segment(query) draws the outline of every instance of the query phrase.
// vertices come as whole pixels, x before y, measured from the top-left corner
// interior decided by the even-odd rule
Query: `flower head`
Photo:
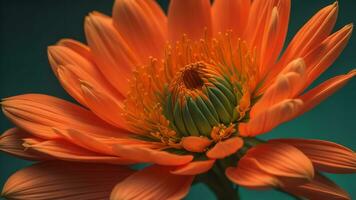
[[[4,99],[2,103],[3,112],[17,127],[7,131],[1,136],[0,149],[11,154],[42,162],[14,174],[4,186],[3,195],[11,199],[31,199],[58,198],[85,199],[95,191],[97,198],[126,199],[181,199],[187,194],[193,179],[202,180],[212,187],[227,187],[226,194],[219,194],[219,189],[215,190],[220,198],[236,198],[236,193],[231,187],[232,183],[251,188],[277,188],[292,194],[309,198],[350,199],[347,194],[318,172],[351,173],[356,172],[356,156],[352,150],[337,144],[320,140],[282,139],[263,141],[256,137],[298,116],[311,109],[340,88],[356,74],[354,70],[345,75],[337,76],[304,93],[306,88],[333,63],[345,46],[351,34],[353,26],[347,25],[335,33],[331,33],[338,10],[337,2],[321,10],[304,25],[285,50],[281,53],[287,33],[291,0],[216,0],[211,6],[208,0],[183,1],[171,0],[167,17],[156,2],[149,0],[116,0],[112,18],[97,12],[90,13],[85,20],[85,30],[88,46],[67,38],[48,48],[48,57],[54,72],[65,90],[83,106],[45,95],[35,94],[21,95]],[[153,165],[138,171],[130,170],[126,165],[148,163]],[[211,177],[217,177],[221,183],[211,182]],[[108,171],[116,176],[100,176]],[[99,187],[89,181],[98,179]],[[114,168],[110,164],[123,165]],[[64,168],[57,169],[57,164]],[[58,192],[52,193],[54,187]]]

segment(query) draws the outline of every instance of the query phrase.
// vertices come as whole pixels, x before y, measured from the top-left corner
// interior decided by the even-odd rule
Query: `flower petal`
[[[345,26],[341,29],[328,37],[319,45],[312,51],[308,53],[305,57],[306,64],[308,68],[307,72],[308,76],[306,86],[310,84],[325,71],[328,67],[332,65],[332,64],[340,54],[347,44],[351,36],[353,30],[353,26],[354,25],[350,24]]]
[[[114,96],[119,99],[123,99],[123,96],[115,90],[109,82],[104,78],[102,74],[98,68],[93,62],[91,53],[88,47],[78,42],[72,41],[63,40],[57,45],[48,47],[48,54],[49,60],[53,70],[60,81],[69,94],[73,96],[77,101],[84,105],[87,105],[82,95],[80,88],[80,81],[84,81],[89,82],[97,87],[99,87],[106,92]],[[71,47],[70,48],[62,45],[64,44]]]
[[[202,160],[200,161],[194,161],[182,166],[178,167],[170,172],[173,174],[180,175],[195,175],[204,173],[211,169],[215,162],[215,160]]]
[[[256,48],[257,54],[262,56],[261,53],[264,38],[268,39],[267,38],[273,35],[273,28],[277,34],[278,32],[278,39],[273,42],[277,45],[274,51],[279,52],[281,44],[283,45],[286,33],[288,26],[289,16],[290,0],[267,0],[269,1],[261,0],[254,0],[252,3],[248,19],[248,22],[244,34],[243,38],[248,44],[251,49]],[[273,53],[274,57],[277,53]],[[277,41],[278,45],[275,43]],[[267,48],[267,45],[264,46]],[[267,40],[264,41],[267,42]]]
[[[335,24],[338,12],[338,4],[336,1],[335,3],[326,7],[322,9],[311,18],[298,32],[294,37],[283,54],[281,58],[278,62],[271,70],[267,79],[273,79],[283,68],[288,63],[294,59],[299,57],[303,57],[309,52],[322,42],[331,32]],[[265,80],[268,82],[270,80]]]
[[[137,56],[128,45],[114,27],[113,24],[112,19],[108,17],[98,13],[91,13],[85,20],[85,31],[86,37],[88,41],[89,46],[92,51],[95,63],[99,65],[99,68],[103,74],[107,79],[121,94],[125,96],[129,89],[128,79],[132,76],[132,71],[139,62]]]
[[[291,1],[289,0],[280,0],[273,8],[268,18],[269,21],[266,24],[261,43],[260,62],[260,77],[264,77],[266,73],[270,71],[270,70],[274,65],[284,45],[288,29]]]
[[[314,178],[311,182],[301,185],[294,187],[285,187],[284,190],[293,194],[304,197],[311,200],[325,199],[332,200],[351,200],[351,198],[348,193],[341,188],[333,182],[327,178],[319,174],[316,174]]]
[[[159,58],[164,54],[163,48],[165,44],[167,35],[167,19],[163,11],[155,1],[149,0],[116,0],[113,9],[113,22],[116,29],[132,49],[140,55],[141,61],[147,60],[149,56]]]
[[[228,140],[218,142],[215,146],[206,153],[207,157],[211,159],[221,159],[226,157],[234,153],[240,149],[243,145],[243,140],[239,137],[232,137],[234,138],[226,139]]]
[[[121,199],[134,199],[132,200],[141,199],[181,199],[186,196],[188,192],[194,177],[192,176],[185,176],[175,175],[170,173],[170,168],[165,167],[161,166],[153,165],[135,173],[116,185],[112,192],[110,199],[112,200]]]
[[[8,179],[3,188],[2,195],[8,199],[29,199],[36,200],[59,199],[63,200],[78,199],[108,199],[111,191],[115,184],[133,173],[133,171],[125,167],[121,167],[113,165],[93,164],[72,163],[66,162],[54,161],[52,162],[46,162],[35,164],[19,171],[14,174]]]
[[[287,99],[283,101],[274,105],[267,109],[263,111],[259,114],[250,119],[250,121],[246,123],[239,123],[239,131],[240,135],[245,136],[254,136],[265,133],[271,130],[280,124],[289,120],[293,118],[300,112],[303,107],[303,102],[299,99]]]
[[[46,160],[46,156],[44,155],[39,154],[41,153],[31,151],[30,149],[26,149],[23,145],[23,139],[29,137],[33,137],[33,136],[26,132],[20,129],[16,128],[11,128],[3,133],[0,137],[0,151],[2,151],[21,158],[31,160]]]
[[[51,140],[45,141],[37,139],[27,138],[29,139],[24,139],[24,146],[29,149],[38,152],[47,156],[52,159],[59,160],[80,162],[95,163],[121,164],[130,164],[135,162],[115,156],[110,156],[96,153],[92,151],[84,149],[71,143],[67,142],[63,140]]]
[[[182,38],[183,34],[187,34],[189,39],[195,40],[203,38],[206,34],[209,38],[212,34],[211,9],[209,0],[196,0],[192,1],[172,0],[169,7],[168,14],[168,27],[169,39],[174,42],[179,40]]]
[[[278,76],[273,84],[265,91],[263,95],[259,100],[252,108],[250,114],[250,118],[253,118],[262,112],[266,110],[275,104],[280,102],[286,99],[294,98],[301,90],[305,83],[305,65],[304,60],[299,58],[294,60],[290,63],[288,65]]]
[[[204,152],[207,148],[207,147],[211,145],[212,141],[206,137],[190,136],[186,137],[183,137],[181,141],[183,148],[191,152]]]
[[[182,165],[186,164],[192,161],[194,156],[190,155],[180,155],[167,152],[159,150],[152,149],[141,145],[132,145],[128,146],[122,145],[113,145],[113,150],[118,156],[127,158],[140,162],[155,163],[155,164],[171,166]]]
[[[314,169],[312,163],[308,158],[308,157],[295,147],[294,146],[282,143],[273,142],[271,143],[269,142],[264,144],[260,144],[250,149],[245,155],[242,159],[247,158],[251,158],[256,160],[256,167],[260,168],[263,171],[274,176],[291,178],[312,180],[314,173]]]
[[[242,186],[255,189],[262,189],[272,187],[277,187],[281,185],[281,184],[277,177],[274,176],[263,171],[257,167],[255,167],[257,161],[253,159],[249,158],[244,158],[239,161],[239,162],[237,167],[230,167],[226,169],[225,173],[228,178],[234,183],[239,185]]]
[[[100,91],[100,88],[95,88],[89,83],[81,82],[81,89],[84,98],[90,108],[94,113],[105,121],[119,128],[126,130],[128,129],[125,119],[123,118],[124,108],[123,101],[117,99],[104,92]]]
[[[308,111],[313,108],[320,103],[325,99],[340,89],[352,78],[356,75],[356,70],[352,70],[352,71],[345,75],[340,75],[332,78],[326,81],[307,92],[301,96],[300,95],[300,99],[304,102],[304,105],[302,109],[299,114],[300,115]]]
[[[279,142],[288,144],[294,146],[304,153],[313,163],[314,167],[318,170],[333,173],[356,173],[356,154],[352,150],[345,147],[341,145],[331,142],[319,140],[295,139],[277,139],[275,140],[270,140],[273,142]]]
[[[212,9],[212,19],[213,23],[214,33],[215,34],[219,32],[226,32],[227,30],[231,30],[240,38],[246,26],[251,2],[250,0],[215,0]]]
[[[54,128],[67,128],[76,129],[87,133],[88,134],[95,134],[104,136],[119,137],[128,134],[123,131],[115,128],[107,124],[87,110],[74,104],[51,96],[38,94],[25,94],[4,99],[1,103],[4,114],[18,126],[23,129],[40,138],[49,139],[61,138],[51,130]]]

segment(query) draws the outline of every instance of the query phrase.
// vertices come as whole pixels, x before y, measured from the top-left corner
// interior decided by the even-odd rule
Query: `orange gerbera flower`
[[[194,179],[208,184],[221,199],[238,199],[233,183],[250,188],[276,188],[294,195],[314,199],[351,199],[346,193],[318,172],[351,173],[356,172],[356,156],[353,151],[335,143],[317,140],[296,139],[258,140],[255,136],[268,132],[280,124],[296,117],[311,109],[340,88],[356,74],[355,70],[328,80],[311,90],[303,92],[312,82],[332,64],[345,46],[351,34],[353,26],[348,25],[331,34],[338,11],[337,3],[325,7],[307,22],[296,35],[283,54],[279,57],[286,37],[290,10],[290,0],[216,0],[211,7],[209,0],[197,0],[191,1],[171,0],[167,17],[156,2],[150,0],[116,0],[112,18],[94,11],[85,18],[85,30],[88,46],[69,39],[62,40],[57,44],[48,48],[49,60],[54,72],[67,92],[79,102],[81,106],[46,95],[36,94],[21,95],[4,99],[1,104],[4,113],[17,127],[7,131],[1,136],[0,149],[14,155],[41,162],[16,173],[9,178],[3,189],[2,195],[10,199],[108,199],[181,199],[187,194]],[[137,171],[129,169],[127,164],[152,163],[147,167]]]

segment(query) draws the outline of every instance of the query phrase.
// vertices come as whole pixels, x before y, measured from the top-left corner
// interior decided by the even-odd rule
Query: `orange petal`
[[[303,107],[303,102],[299,99],[287,99],[283,101],[274,105],[267,109],[263,111],[259,114],[246,123],[239,123],[239,131],[240,135],[245,136],[254,136],[265,133],[271,130],[280,124],[289,120],[293,118],[300,112]]]
[[[113,25],[112,19],[98,13],[91,13],[85,20],[85,32],[88,42],[93,54],[95,61],[99,66],[99,68],[103,74],[107,79],[122,95],[126,95],[129,89],[128,79],[130,79],[132,75],[132,71],[138,63],[138,60],[136,55],[116,30]]]
[[[340,75],[332,78],[326,81],[307,92],[300,97],[304,103],[304,105],[302,109],[299,114],[299,115],[310,110],[320,103],[325,99],[330,96],[341,88],[352,78],[356,75],[356,70],[352,70],[352,71],[345,75]]]
[[[153,163],[161,165],[173,166],[186,164],[192,161],[194,156],[190,155],[179,155],[159,150],[152,149],[145,147],[137,145],[123,146],[125,145],[113,145],[113,150],[118,156],[128,158],[138,162],[142,162]]]
[[[351,200],[351,198],[348,193],[341,188],[333,182],[327,178],[319,174],[316,174],[316,175],[312,181],[308,183],[299,186],[293,187],[286,187],[282,189],[286,190],[286,191],[299,196],[302,196],[308,199],[315,200],[319,199],[338,200]]]
[[[50,139],[61,138],[51,130],[54,128],[69,128],[79,130],[88,134],[95,134],[105,136],[117,137],[127,134],[123,131],[115,128],[107,124],[87,110],[69,102],[50,96],[38,94],[25,94],[4,99],[1,103],[4,114],[18,126],[23,129],[38,137],[46,139]]]
[[[101,91],[100,90],[99,92],[100,88],[95,88],[91,85],[89,83],[83,82],[81,84],[81,90],[85,99],[85,100],[90,108],[94,113],[105,121],[119,128],[126,130],[128,129],[126,122],[123,116],[124,111],[124,107],[123,102]]]
[[[169,7],[168,14],[168,25],[169,39],[174,42],[179,40],[182,38],[183,34],[187,34],[188,38],[195,40],[205,37],[206,34],[209,38],[212,34],[211,11],[210,5],[210,1],[208,0],[180,1],[182,0],[172,0]]]
[[[242,159],[247,158],[251,158],[256,160],[256,166],[266,173],[276,176],[281,177],[310,180],[314,177],[314,169],[312,163],[308,158],[308,157],[295,147],[294,146],[282,143],[273,142],[271,143],[260,144],[250,149],[245,155]]]
[[[226,157],[234,153],[240,149],[243,145],[243,140],[239,137],[235,137],[227,140],[218,142],[215,146],[206,153],[207,157],[211,159],[221,159]]]
[[[57,199],[108,199],[111,191],[115,184],[133,173],[130,169],[113,165],[73,163],[65,162],[56,161],[52,162],[45,162],[33,165],[17,172],[10,177],[6,182],[3,188],[2,195],[8,199],[34,199],[38,200]]]
[[[240,38],[246,26],[251,3],[250,0],[215,0],[212,9],[212,14],[213,28],[214,34],[221,32],[226,32],[227,30],[231,30]]]
[[[109,93],[119,99],[122,99],[123,96],[114,89],[107,81],[97,67],[93,62],[90,57],[91,55],[88,48],[80,43],[76,43],[67,41],[63,41],[61,42],[67,45],[71,44],[71,48],[75,49],[75,51],[65,46],[52,46],[48,47],[48,54],[49,60],[53,70],[60,81],[69,94],[73,96],[77,101],[84,105],[87,105],[81,93],[80,86],[80,81],[85,81],[89,82],[94,85]]]
[[[122,164],[130,164],[135,162],[115,156],[108,156],[103,154],[99,154],[89,150],[85,149],[63,140],[50,140],[46,141],[35,139],[28,138],[30,139],[24,139],[24,146],[27,148],[45,155],[52,159],[78,162],[97,163]]]
[[[181,141],[181,143],[184,149],[191,152],[204,152],[207,148],[212,142],[211,140],[205,137],[191,136],[187,136],[189,137],[183,137]]]
[[[333,173],[356,173],[356,154],[352,150],[345,147],[341,145],[331,142],[319,140],[295,139],[277,139],[272,141],[280,142],[292,145],[294,146],[304,153],[313,163],[314,167],[318,170]]]
[[[271,12],[268,16],[268,21],[265,28],[262,38],[261,44],[260,61],[260,77],[264,77],[266,73],[270,71],[270,69],[274,66],[275,62],[281,51],[285,41],[287,33],[290,13],[291,1],[289,0],[281,0],[273,7]]]
[[[167,19],[163,11],[155,1],[149,0],[116,0],[113,9],[113,22],[116,29],[133,50],[139,54],[142,61],[146,61],[150,55],[159,59],[164,53],[163,49],[167,38]]]
[[[16,128],[12,128],[4,132],[0,137],[0,151],[2,151],[21,158],[31,160],[46,160],[46,156],[40,154],[36,152],[31,151],[30,149],[26,149],[23,145],[23,139],[29,137],[33,137],[28,133],[20,129]]]
[[[238,163],[238,167],[230,167],[226,169],[225,173],[228,178],[234,183],[239,185],[242,186],[255,189],[262,189],[272,187],[277,187],[281,185],[282,185],[278,178],[273,175],[267,173],[263,171],[257,167],[256,160],[249,158],[242,158]]]
[[[280,102],[286,99],[293,98],[300,92],[305,83],[305,65],[304,60],[299,58],[294,60],[290,63],[288,65],[279,75],[276,79],[274,83],[266,90],[261,98],[252,108],[250,114],[251,119],[258,115],[260,113],[266,110],[275,104]]]
[[[149,148],[159,148],[160,146],[156,144],[152,144],[152,143],[141,140],[134,139],[129,137],[125,138],[100,137],[100,135],[96,135],[84,133],[76,130],[70,129],[64,130],[58,129],[54,129],[54,131],[68,141],[81,147],[95,152],[100,153],[107,155],[116,155],[112,148],[112,145],[121,145],[121,146],[125,145],[129,147],[138,145]]]
[[[194,161],[187,164],[183,166],[178,167],[170,172],[173,174],[180,175],[195,175],[204,173],[211,169],[215,162],[215,160],[204,160],[200,161]]]
[[[312,51],[305,56],[306,65],[309,67],[307,72],[308,76],[306,86],[310,84],[325,71],[328,67],[332,65],[332,64],[340,54],[345,47],[349,40],[351,36],[353,28],[353,24],[350,24],[345,26],[341,29],[327,38],[318,46]]]
[[[192,176],[186,176],[174,175],[170,173],[170,168],[165,167],[161,166],[153,165],[135,173],[116,185],[112,192],[110,199],[112,200],[121,199],[182,199],[186,196],[189,191],[192,182],[194,177]]]
[[[256,48],[258,55],[261,55],[262,44],[264,35],[268,35],[268,25],[273,17],[272,14],[275,7],[279,13],[278,8],[281,8],[281,18],[283,14],[284,20],[283,18],[276,24],[281,24],[280,32],[285,32],[286,30],[289,18],[289,8],[290,0],[284,0],[280,1],[276,0],[267,1],[263,0],[253,0],[249,14],[248,21],[244,34],[243,39],[247,42],[251,49]],[[280,35],[283,40],[285,35],[286,33]],[[282,23],[279,22],[283,22],[283,28]]]
[[[288,46],[285,52],[280,59],[277,64],[273,67],[269,73],[268,79],[266,84],[268,84],[269,80],[274,78],[283,68],[288,63],[294,59],[299,57],[303,57],[309,52],[322,42],[331,32],[335,24],[338,12],[338,4],[336,1],[335,3],[326,7],[322,9],[311,18],[298,32],[294,37]]]
[[[88,46],[87,46],[80,42],[72,39],[61,39],[57,44],[58,46],[62,46],[68,48],[85,58],[90,61],[93,61],[93,57],[91,51]]]

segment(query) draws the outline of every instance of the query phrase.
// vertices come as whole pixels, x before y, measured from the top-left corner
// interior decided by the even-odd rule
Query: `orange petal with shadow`
[[[191,1],[171,0],[168,11],[168,28],[169,40],[173,42],[177,41],[182,39],[183,34],[186,34],[189,39],[196,40],[206,37],[204,36],[210,37],[212,34],[211,9],[209,0],[197,0]]]
[[[207,157],[211,159],[221,159],[226,157],[238,151],[243,145],[243,140],[239,137],[234,137],[223,141],[221,141],[215,144],[215,146],[206,153]]]
[[[193,156],[191,155],[179,155],[167,152],[160,150],[152,149],[143,145],[130,145],[126,146],[118,144],[114,144],[112,147],[115,154],[121,157],[127,158],[139,162],[156,163],[154,164],[171,166],[182,165],[187,164],[193,160]]]
[[[190,136],[186,137],[183,137],[181,141],[181,145],[184,146],[182,147],[188,151],[193,152],[204,152],[207,148],[207,147],[211,145],[212,141],[206,137]]]
[[[315,200],[319,199],[338,200],[351,200],[351,198],[349,194],[333,182],[324,176],[320,175],[321,174],[316,174],[313,180],[308,183],[293,187],[289,187],[287,186],[282,189],[286,190],[286,191],[299,196],[302,196],[308,199]]]
[[[115,186],[111,194],[110,200],[125,199],[171,199],[169,200],[183,199],[188,193],[193,180],[194,176],[187,176],[175,175],[170,173],[171,168],[155,165],[146,168],[133,174]]]
[[[352,71],[345,75],[340,75],[327,80],[299,97],[304,102],[304,106],[303,107],[298,115],[300,115],[310,110],[327,98],[340,89],[352,78],[356,75],[356,70],[352,70]]]
[[[134,52],[138,54],[142,65],[151,56],[158,58],[163,57],[165,43],[167,39],[167,18],[157,2],[150,0],[116,0],[114,5],[112,14],[113,16],[113,22],[114,26],[118,32]]]
[[[48,157],[44,155],[34,151],[32,151],[23,146],[24,141],[22,140],[25,138],[33,138],[34,136],[18,128],[11,128],[3,133],[0,137],[0,151],[2,151],[12,155],[17,156],[24,159],[31,160],[46,160],[49,158]]]
[[[356,154],[350,149],[338,144],[332,142],[320,140],[302,139],[275,139],[268,142],[279,142],[284,143],[295,146],[297,148],[307,156],[313,163],[314,167],[318,170],[327,172],[332,173],[356,173]]]
[[[11,176],[6,182],[3,188],[1,195],[8,199],[34,199],[38,200],[57,199],[108,199],[112,189],[116,184],[133,173],[129,168],[115,165],[94,164],[57,161],[50,161],[46,162],[38,163],[24,169],[18,171]]]
[[[204,173],[211,169],[215,162],[215,160],[203,160],[199,161],[193,161],[183,166],[178,167],[171,171],[172,174],[181,175],[195,175]]]

